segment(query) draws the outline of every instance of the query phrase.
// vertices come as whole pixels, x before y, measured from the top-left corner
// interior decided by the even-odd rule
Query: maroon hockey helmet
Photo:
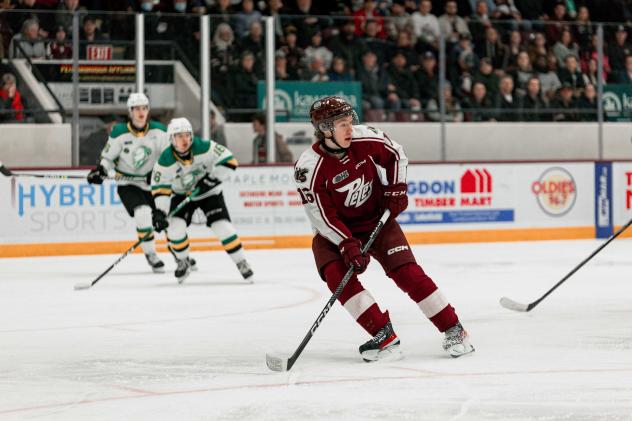
[[[335,96],[328,96],[315,101],[310,108],[310,116],[312,124],[316,130],[317,135],[320,137],[324,137],[324,131],[333,131],[333,122],[337,119],[347,116],[353,116],[353,124],[359,124],[358,116],[352,106],[343,98]]]

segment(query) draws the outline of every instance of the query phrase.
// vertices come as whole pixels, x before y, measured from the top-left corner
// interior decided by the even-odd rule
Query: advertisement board
[[[530,164],[491,164],[411,165],[408,172],[409,192],[409,210],[399,219],[407,226],[423,225],[425,230],[458,230],[466,228],[482,228],[518,227],[523,228],[583,226],[593,225],[593,165],[588,163],[550,164]]]
[[[612,192],[613,214],[613,222],[616,227],[622,226],[632,218],[632,162],[616,162],[612,164],[613,168],[612,173]],[[632,236],[632,232],[627,232],[622,235]]]
[[[130,93],[135,91],[135,81],[136,67],[134,63],[128,62],[100,62],[95,60],[88,62],[82,61],[79,65],[79,104],[80,110],[120,111],[126,109],[126,102]],[[171,109],[175,107],[175,73],[173,63],[146,64],[145,92],[152,101],[152,109]],[[47,82],[49,87],[55,94],[65,108],[73,108],[72,64],[58,61],[48,61],[33,64],[37,70]],[[100,56],[107,55],[107,46],[90,45],[94,50],[88,50],[89,54]]]
[[[274,106],[278,113],[277,117],[277,121],[310,121],[309,114],[309,109],[314,102],[322,97],[334,95],[342,97],[353,106],[361,122],[362,120],[362,90],[360,82],[325,82],[277,81],[275,85],[274,100]],[[265,99],[265,82],[259,81],[257,88],[257,102],[262,109],[266,108]]]
[[[608,84],[604,86],[603,100],[602,98],[605,115],[608,121],[630,121],[630,117],[632,112],[632,86],[625,84]]]
[[[409,208],[398,218],[411,243],[440,242],[595,238],[595,224],[607,216],[608,178],[602,171],[611,167],[587,163],[437,164],[427,165],[411,164],[408,169]],[[0,208],[0,257],[27,255],[43,255],[121,252],[135,241],[135,224],[127,215],[116,192],[116,186],[110,180],[99,186],[89,185],[82,180],[47,179],[24,177],[0,177],[0,192],[7,200]],[[260,166],[256,167],[241,167],[224,182],[224,196],[233,221],[246,248],[263,247],[310,247],[312,231],[296,190],[291,166]],[[612,165],[612,221],[617,224],[632,216],[632,163],[618,164]],[[193,250],[221,249],[220,244],[206,225],[203,216],[194,218],[189,234]],[[158,235],[158,251],[165,251],[164,235]],[[85,175],[85,170],[61,173]]]
[[[613,232],[612,188],[612,164],[607,162],[597,162],[595,165],[595,216],[596,238],[608,238]]]

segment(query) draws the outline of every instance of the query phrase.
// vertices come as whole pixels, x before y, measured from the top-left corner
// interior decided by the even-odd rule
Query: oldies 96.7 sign
[[[562,167],[552,167],[544,171],[539,178],[532,183],[531,188],[532,192],[535,196],[540,207],[544,212],[552,216],[562,216],[569,212],[573,207],[575,203],[577,195],[577,187],[575,181],[570,173]]]

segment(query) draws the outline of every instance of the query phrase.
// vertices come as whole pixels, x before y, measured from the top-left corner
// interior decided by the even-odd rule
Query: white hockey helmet
[[[167,132],[168,135],[172,144],[174,144],[174,135],[180,133],[184,133],[189,132],[193,137],[193,129],[191,124],[187,118],[173,118],[168,125]]]
[[[128,96],[127,105],[128,111],[131,112],[133,107],[140,106],[147,106],[149,109],[149,100],[147,96],[143,93],[135,92],[136,93],[131,93],[129,97]]]

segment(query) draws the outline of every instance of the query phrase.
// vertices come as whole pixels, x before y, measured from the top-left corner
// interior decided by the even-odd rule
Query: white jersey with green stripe
[[[134,130],[129,123],[120,123],[115,125],[101,154],[101,165],[109,172],[114,171],[121,176],[138,178],[138,180],[119,180],[118,183],[122,185],[135,185],[144,190],[151,190],[146,178],[151,173],[161,153],[169,144],[169,139],[164,125],[155,121],[150,121],[142,132]]]
[[[203,178],[207,176],[220,182],[224,180],[230,172],[235,170],[238,164],[231,151],[225,147],[211,140],[204,140],[194,135],[191,148],[190,159],[185,160],[176,154],[171,145],[163,151],[154,167],[151,183],[152,192],[157,207],[167,213],[169,212],[170,198],[171,194],[188,195],[196,188],[196,184]],[[221,183],[209,191],[212,196],[222,192]]]

